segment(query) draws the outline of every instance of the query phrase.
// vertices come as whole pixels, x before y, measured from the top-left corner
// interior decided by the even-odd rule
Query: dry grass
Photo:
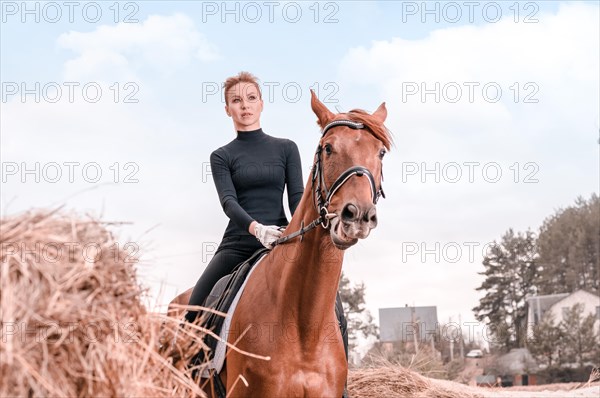
[[[526,386],[516,386],[506,387],[502,390],[515,391],[529,391],[533,392],[544,391],[565,391],[563,392],[578,390],[583,388],[594,387],[599,387],[600,383],[589,383],[572,382],[568,383],[560,383],[546,384]]]
[[[201,349],[194,331],[180,329],[179,320],[148,312],[142,303],[145,292],[137,281],[136,266],[138,259],[129,248],[117,243],[112,235],[99,220],[64,214],[59,211],[34,211],[0,220],[0,316],[2,320],[0,347],[0,396],[57,396],[64,397],[105,396],[141,397],[158,396],[191,396],[203,394],[190,377],[190,369],[184,369],[190,354]],[[170,340],[178,332],[178,345],[162,344],[163,355],[159,354],[160,343]]]
[[[400,365],[381,362],[375,367],[350,370],[348,384],[349,395],[357,398],[366,397],[409,398],[470,398],[481,397],[481,395],[472,392],[471,387],[456,383],[442,380],[430,379]]]

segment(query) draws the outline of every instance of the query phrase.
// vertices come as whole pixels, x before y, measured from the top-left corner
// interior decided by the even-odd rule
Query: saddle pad
[[[203,372],[202,377],[209,377],[210,375],[209,371],[214,369],[216,373],[220,373],[223,367],[225,359],[227,347],[225,343],[227,340],[230,328],[231,321],[241,295],[250,276],[264,257],[264,252],[256,261],[248,273],[243,283],[240,287],[231,303],[226,316],[223,321],[219,335],[220,339],[217,341],[213,356],[208,365]]]

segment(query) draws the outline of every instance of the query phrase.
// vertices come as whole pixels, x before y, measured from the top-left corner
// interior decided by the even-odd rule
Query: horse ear
[[[383,102],[372,115],[375,118],[382,124],[383,124],[387,117],[387,108],[386,110],[385,102]]]
[[[327,125],[327,123],[333,119],[335,115],[330,111],[328,109],[317,97],[314,91],[311,88],[311,106],[313,111],[318,118],[318,123],[322,128]]]

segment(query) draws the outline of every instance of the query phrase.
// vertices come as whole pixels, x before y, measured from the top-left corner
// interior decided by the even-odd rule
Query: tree
[[[339,285],[339,291],[348,325],[348,331],[349,349],[353,349],[356,345],[357,340],[360,334],[365,338],[371,335],[378,337],[378,327],[373,323],[374,319],[368,310],[364,307],[365,301],[364,297],[366,288],[364,283],[354,284],[354,286],[350,286],[350,281],[342,272]]]
[[[598,343],[598,337],[595,331],[594,324],[596,320],[595,314],[590,314],[584,317],[583,314],[584,309],[583,304],[578,303],[570,308],[566,309],[563,315],[563,320],[558,324],[563,336],[561,347],[565,361],[571,363],[578,362],[580,367],[584,367],[584,362],[590,360],[595,362],[596,358],[594,356]]]
[[[539,363],[542,363],[549,367],[553,365],[554,358],[558,355],[558,348],[562,340],[562,332],[560,328],[555,325],[555,321],[553,315],[547,313],[538,324],[534,326],[532,339],[528,340],[528,348]]]
[[[486,276],[483,284],[475,290],[486,292],[479,305],[473,308],[476,318],[481,322],[486,322],[489,330],[494,338],[493,342],[503,350],[525,346],[526,319],[527,315],[526,296],[537,293],[534,284],[538,276],[538,266],[536,261],[535,242],[535,237],[532,231],[516,234],[510,229],[503,235],[500,243],[494,242],[491,246],[483,261],[485,271],[478,274]]]
[[[600,240],[600,200],[597,194],[592,194],[588,201],[579,196],[574,205],[564,209],[559,209],[556,213],[545,220],[540,230],[538,245],[539,262],[542,266],[538,283],[540,294],[568,293],[583,289],[596,293],[600,292],[599,282]]]

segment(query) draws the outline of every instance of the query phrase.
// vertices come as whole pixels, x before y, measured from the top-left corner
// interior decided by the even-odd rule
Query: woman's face
[[[241,131],[248,131],[255,130],[260,128],[260,116],[263,109],[263,102],[260,97],[258,89],[253,83],[242,82],[235,85],[228,90],[226,94],[227,103],[225,107],[226,112],[233,120],[236,130]]]

